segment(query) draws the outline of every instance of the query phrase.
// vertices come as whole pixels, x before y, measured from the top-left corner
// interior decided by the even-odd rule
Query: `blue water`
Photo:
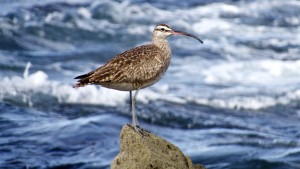
[[[2,0],[0,7],[0,169],[19,168],[53,168],[108,169],[112,160],[119,153],[119,134],[123,125],[131,122],[128,104],[128,93],[92,86],[77,89],[71,88],[76,82],[73,77],[95,69],[117,54],[125,50],[151,41],[151,32],[157,23],[166,23],[175,29],[195,34],[204,41],[203,45],[191,38],[179,36],[169,38],[173,53],[170,67],[161,81],[146,89],[141,90],[138,96],[138,116],[142,127],[170,141],[176,145],[196,163],[200,163],[211,169],[300,169],[300,0],[220,0],[206,1],[202,0],[180,1],[171,0],[154,2],[142,0],[136,1],[49,0]]]

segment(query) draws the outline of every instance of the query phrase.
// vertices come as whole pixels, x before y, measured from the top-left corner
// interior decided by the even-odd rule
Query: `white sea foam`
[[[284,106],[300,99],[300,91],[298,88],[300,81],[299,77],[300,61],[290,61],[274,60],[268,59],[264,60],[230,61],[232,62],[224,61],[205,61],[197,59],[198,55],[193,58],[179,59],[174,59],[177,66],[176,68],[172,68],[172,64],[169,73],[166,77],[166,81],[171,85],[176,86],[176,90],[171,92],[176,97],[182,99],[186,102],[194,102],[200,105],[206,105],[216,107],[234,109],[252,109],[256,110],[269,107],[275,106],[280,104]],[[195,84],[197,86],[191,88],[187,87],[191,84]]]
[[[141,90],[138,96],[139,101],[147,104],[150,101],[154,101],[158,100],[182,104],[193,102],[197,104],[223,108],[236,109],[260,109],[275,106],[279,104],[286,105],[294,101],[300,100],[300,90],[296,87],[300,82],[299,78],[300,61],[261,60],[255,61],[221,62],[212,64],[204,63],[201,60],[197,62],[195,59],[187,58],[185,59],[180,59],[181,65],[175,58],[176,67],[171,66],[170,71],[162,81],[155,85],[149,88]],[[83,88],[75,89],[69,84],[49,79],[47,74],[42,71],[37,71],[33,73],[29,73],[30,63],[26,67],[23,76],[4,77],[0,82],[0,86],[1,90],[0,95],[2,99],[11,98],[23,98],[23,102],[27,102],[32,106],[32,98],[41,94],[56,98],[61,103],[88,104],[97,104],[111,106],[116,106],[121,104],[125,104],[128,99],[128,92],[124,92],[93,86],[87,86]],[[201,84],[205,86],[187,89],[190,83]],[[228,86],[224,88],[213,87],[210,85],[221,85]],[[202,63],[203,67],[199,67]]]
[[[258,85],[267,87],[276,86],[286,86],[290,84],[300,84],[300,72],[298,71],[300,68],[300,60],[296,61],[267,60],[253,60],[251,61],[246,61],[226,62],[218,64],[212,66],[208,69],[203,71],[204,77],[205,75],[204,81],[209,84],[236,84],[250,86],[254,86]]]
[[[94,86],[88,86],[84,88],[75,89],[69,84],[65,84],[55,81],[49,80],[47,74],[42,71],[38,71],[28,75],[28,66],[24,73],[24,77],[17,76],[9,77],[4,77],[0,82],[0,87],[1,89],[0,94],[0,98],[4,99],[9,97],[16,98],[24,97],[28,98],[22,101],[27,102],[31,104],[30,97],[39,97],[38,94],[43,94],[47,96],[57,98],[59,102],[64,103],[69,103],[92,104],[99,104],[111,106],[114,106],[124,102],[128,98],[127,93],[103,88],[98,88]]]
[[[90,19],[92,15],[90,11],[86,8],[82,7],[80,7],[77,11],[77,13],[81,16],[86,19]]]

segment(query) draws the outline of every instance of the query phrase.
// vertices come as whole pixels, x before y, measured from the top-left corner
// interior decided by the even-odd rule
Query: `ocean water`
[[[119,153],[119,136],[122,125],[132,122],[128,104],[128,92],[122,92],[95,86],[89,86],[78,89],[71,88],[76,82],[73,77],[95,69],[117,54],[125,50],[151,41],[151,34],[155,24],[166,23],[175,29],[192,33],[203,39],[204,45],[191,38],[180,36],[169,37],[169,41],[172,48],[172,59],[170,67],[164,77],[156,84],[139,92],[137,105],[138,117],[142,127],[170,141],[176,145],[196,163],[204,164],[208,169],[300,169],[300,4],[299,0],[213,0],[169,1],[87,0],[0,0],[0,168],[7,169],[31,168],[44,169],[64,168],[77,169],[108,169],[112,160]]]

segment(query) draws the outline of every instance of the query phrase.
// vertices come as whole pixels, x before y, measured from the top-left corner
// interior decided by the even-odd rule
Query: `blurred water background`
[[[28,168],[51,169],[58,168],[107,169],[119,150],[119,135],[122,125],[132,122],[128,104],[128,93],[92,86],[76,89],[71,88],[75,82],[74,77],[98,67],[117,54],[125,50],[151,41],[151,33],[156,24],[167,23],[175,29],[197,34],[204,42],[203,46],[193,39],[180,36],[168,38],[173,51],[171,66],[162,80],[151,87],[140,91],[138,98],[138,114],[142,127],[165,138],[175,144],[191,157],[194,163],[201,163],[210,169],[296,169],[300,167],[300,0],[195,0],[185,1],[169,0],[163,1],[81,0],[0,0],[0,169]]]

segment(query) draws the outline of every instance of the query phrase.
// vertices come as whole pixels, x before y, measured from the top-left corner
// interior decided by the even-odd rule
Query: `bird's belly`
[[[154,84],[158,81],[160,80],[158,79],[156,80],[155,80],[143,83],[143,84],[140,88],[140,89],[148,87]]]
[[[104,87],[117,90],[122,91],[130,91],[138,89],[131,83],[124,83],[126,82],[120,83],[116,83],[109,82],[105,83],[101,83],[100,85]]]
[[[122,91],[131,91],[144,88],[148,87],[154,84],[158,81],[159,81],[160,78],[152,80],[151,80],[144,82],[136,82],[132,83],[128,82],[115,83],[113,82],[101,83],[100,85],[104,87],[117,90]]]

